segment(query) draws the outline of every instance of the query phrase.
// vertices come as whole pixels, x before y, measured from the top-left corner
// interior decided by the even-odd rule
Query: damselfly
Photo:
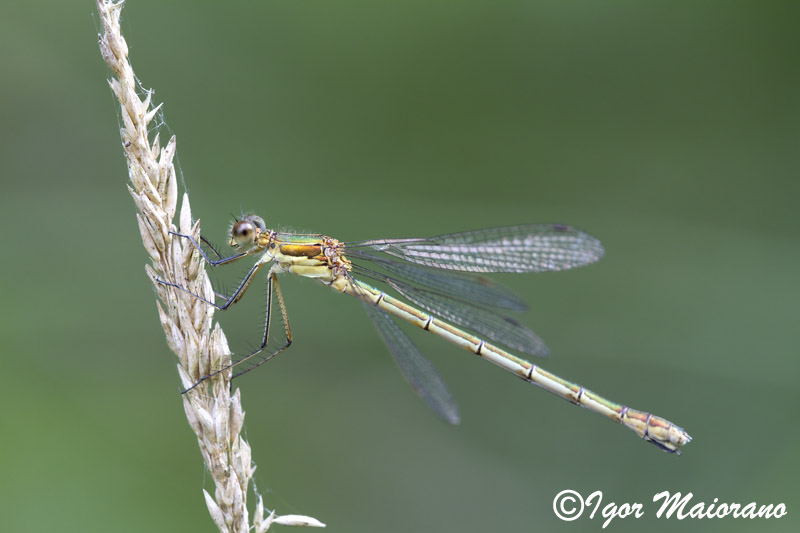
[[[676,452],[692,439],[684,430],[666,419],[613,402],[583,387],[563,379],[485,340],[535,356],[547,356],[547,348],[536,334],[502,311],[526,309],[524,302],[506,288],[476,273],[497,272],[536,272],[565,270],[593,263],[604,255],[602,243],[588,234],[564,225],[522,225],[449,234],[428,238],[393,239],[341,242],[325,235],[283,233],[267,229],[262,218],[250,214],[232,224],[229,244],[240,252],[225,258],[204,238],[199,238],[217,258],[212,258],[192,236],[172,233],[189,240],[211,266],[228,264],[253,255],[261,255],[229,298],[218,294],[219,304],[189,293],[222,311],[241,299],[257,273],[267,265],[267,316],[261,346],[246,355],[232,356],[228,364],[201,378],[191,389],[220,372],[231,371],[235,377],[260,365],[290,346],[291,338],[285,306],[276,275],[285,272],[313,279],[360,300],[391,353],[413,388],[437,414],[450,423],[459,423],[458,408],[443,380],[389,315],[408,322],[469,351],[558,396],[625,425],[647,441],[668,452]],[[277,349],[268,351],[273,290],[278,299],[287,341]],[[396,292],[410,304],[359,279],[369,278]],[[179,285],[159,279],[161,283],[189,292]]]

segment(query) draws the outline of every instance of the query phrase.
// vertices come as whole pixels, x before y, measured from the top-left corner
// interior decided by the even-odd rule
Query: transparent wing
[[[423,356],[419,350],[408,337],[388,315],[375,306],[368,303],[363,303],[364,307],[405,377],[417,393],[428,405],[435,412],[446,421],[451,424],[458,424],[460,420],[457,405],[451,394],[431,363]]]
[[[506,287],[486,277],[452,272],[444,272],[428,267],[415,265],[392,258],[382,257],[374,253],[351,250],[347,254],[354,258],[365,259],[383,268],[393,274],[420,285],[452,297],[479,305],[522,311],[528,308],[527,304]]]
[[[535,356],[548,357],[550,352],[542,339],[527,327],[511,317],[437,294],[435,292],[401,283],[396,280],[386,280],[386,283],[406,298],[431,313],[451,323],[471,330],[509,348]]]
[[[532,272],[564,270],[590,264],[600,259],[604,253],[603,245],[598,240],[584,232],[564,225],[534,224],[487,229],[442,235],[425,239],[395,239],[366,241],[349,246],[365,246],[414,263],[441,269],[477,272]]]

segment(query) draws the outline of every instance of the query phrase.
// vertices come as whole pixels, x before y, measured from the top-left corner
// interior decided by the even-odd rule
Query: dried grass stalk
[[[212,288],[198,254],[189,243],[173,237],[170,233],[178,199],[176,172],[173,163],[176,147],[175,136],[161,149],[158,133],[150,143],[147,128],[160,108],[151,105],[149,92],[143,101],[137,94],[137,81],[128,59],[128,51],[119,23],[123,2],[96,0],[103,30],[98,40],[102,56],[116,77],[108,82],[120,103],[123,126],[121,134],[131,182],[128,188],[138,209],[137,219],[144,245],[153,263],[144,267],[159,296],[158,313],[170,348],[178,357],[178,370],[184,388],[188,388],[202,377],[223,366],[230,354],[224,334],[218,324],[212,328],[213,308],[184,292],[156,283],[157,277],[176,283],[210,300],[214,298]],[[203,491],[210,514],[220,531],[246,533],[251,529],[246,503],[247,490],[256,466],[251,461],[251,448],[240,435],[244,418],[239,390],[230,396],[230,372],[223,372],[208,380],[208,385],[195,388],[182,397],[187,420],[195,433],[205,463],[216,485],[214,497]],[[267,531],[271,524],[325,526],[315,519],[297,515],[276,516],[273,512],[265,516],[263,503],[259,495],[251,527],[257,532]],[[180,213],[179,227],[181,233],[199,237],[199,222],[192,222],[188,196],[184,193]]]

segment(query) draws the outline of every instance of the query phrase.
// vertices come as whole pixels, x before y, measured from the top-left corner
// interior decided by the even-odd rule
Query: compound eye
[[[235,223],[232,228],[230,244],[232,247],[236,247],[251,244],[253,243],[256,237],[256,228],[251,222],[244,220]]]
[[[265,224],[262,218],[256,215],[248,215],[243,217],[243,221],[246,221],[254,224],[257,229],[263,232],[266,228]]]

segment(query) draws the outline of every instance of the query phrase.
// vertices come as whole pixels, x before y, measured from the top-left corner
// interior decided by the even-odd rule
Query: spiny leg
[[[255,252],[255,249],[249,250],[245,252],[228,257],[222,258],[218,251],[204,238],[201,236],[201,240],[209,246],[209,247],[220,259],[215,260],[210,258],[202,248],[201,246],[192,236],[171,231],[169,233],[176,236],[184,238],[190,241],[194,247],[203,257],[208,264],[212,266],[216,266],[218,265],[232,263]]]
[[[277,355],[289,348],[292,343],[292,338],[288,316],[285,304],[276,274],[271,271],[269,275],[268,288],[267,317],[265,324],[265,330],[262,344],[259,349],[233,364],[232,367],[240,364],[246,361],[260,353],[265,349],[269,341],[272,297],[272,285],[274,281],[275,290],[280,308],[286,336],[286,344],[260,360],[255,364],[233,375],[232,379],[242,375],[256,368]]]
[[[218,259],[223,259],[223,257],[220,253],[206,238],[201,235],[200,236],[200,240],[216,255]],[[179,235],[181,234],[176,234]]]
[[[157,278],[156,281],[160,284],[176,288],[185,292],[205,303],[223,311],[229,308],[232,304],[236,303],[241,299],[251,283],[255,275],[266,263],[258,263],[254,265],[234,292],[232,296],[221,305],[208,300],[203,297],[188,290],[180,285]],[[215,293],[216,296],[222,296],[216,293]]]
[[[215,296],[226,301],[221,305],[211,301],[175,283],[156,278],[157,283],[179,289],[207,304],[224,311],[243,297],[255,276],[265,263],[259,262],[252,267],[231,296],[227,297],[215,291]],[[274,273],[269,274],[267,316],[264,341],[259,349],[233,364],[229,364],[203,377],[190,387],[180,392],[183,394],[193,389],[206,380],[249,359],[264,350],[268,342],[271,299],[271,283]],[[254,251],[250,251],[227,258],[223,258],[217,261],[210,259],[195,239],[191,236],[174,232],[169,232],[174,235],[188,239],[211,266],[233,262],[246,256],[251,255]],[[219,257],[219,252],[202,236],[199,238]],[[286,320],[286,314],[281,295],[281,304],[284,320]],[[277,352],[283,351],[291,342],[290,336],[287,345]]]
[[[190,387],[180,392],[183,394],[195,388],[205,381],[225,371],[235,367],[251,359],[265,350],[269,342],[271,317],[272,311],[272,285],[274,281],[287,338],[285,345],[260,360],[254,365],[244,370],[233,375],[231,379],[239,376],[259,366],[273,357],[287,349],[292,344],[292,338],[285,305],[276,276],[274,272],[270,272],[268,278],[267,303],[266,316],[263,340],[259,348],[237,361],[231,363],[207,375],[202,377]],[[232,301],[239,301],[235,294],[231,298]]]

